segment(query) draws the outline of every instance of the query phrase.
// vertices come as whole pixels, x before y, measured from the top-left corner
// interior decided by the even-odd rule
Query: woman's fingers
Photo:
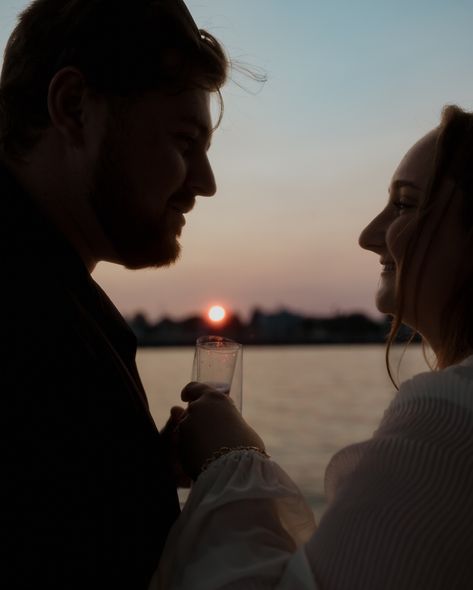
[[[176,423],[180,421],[183,417],[183,416],[186,412],[185,408],[183,408],[179,406],[173,406],[170,411],[170,416],[172,420]]]
[[[216,390],[209,386],[203,383],[191,382],[185,386],[181,393],[181,400],[185,402],[192,402],[198,400],[203,394],[216,392]]]
[[[179,422],[181,420],[184,418],[187,412],[184,408],[177,406],[173,406],[170,411],[170,415],[164,427],[161,429],[160,434],[165,438],[171,436]]]

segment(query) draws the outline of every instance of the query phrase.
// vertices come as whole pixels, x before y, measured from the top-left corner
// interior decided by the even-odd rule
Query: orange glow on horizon
[[[226,311],[225,310],[222,306],[218,305],[214,305],[209,309],[208,313],[208,317],[211,321],[216,323],[220,322],[224,319],[226,315]]]

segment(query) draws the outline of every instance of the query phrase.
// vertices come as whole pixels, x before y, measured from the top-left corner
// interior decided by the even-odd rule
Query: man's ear
[[[48,91],[48,109],[52,125],[63,137],[65,141],[72,145],[80,145],[83,141],[84,115],[84,110],[88,88],[84,76],[77,68],[71,67],[65,67],[57,72],[51,80]]]

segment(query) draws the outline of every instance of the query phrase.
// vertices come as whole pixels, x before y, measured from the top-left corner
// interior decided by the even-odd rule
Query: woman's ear
[[[77,68],[71,67],[65,67],[57,72],[51,80],[48,91],[48,110],[52,125],[63,137],[65,141],[71,145],[81,145],[83,141],[84,123],[84,112],[88,88],[83,75]]]

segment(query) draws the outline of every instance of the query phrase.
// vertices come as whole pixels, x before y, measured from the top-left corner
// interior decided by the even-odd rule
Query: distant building
[[[229,316],[220,324],[216,323],[211,325],[200,316],[192,316],[179,321],[166,317],[153,324],[140,312],[128,321],[137,338],[139,346],[170,346],[193,345],[199,336],[211,333],[228,337],[246,344],[274,345],[309,344],[377,343],[384,342],[389,331],[390,320],[386,319],[375,320],[360,313],[340,314],[330,317],[309,317],[284,309],[271,313],[264,312],[260,309],[254,309],[248,324],[243,323],[237,314]],[[401,330],[399,340],[404,342],[410,335],[410,330],[403,326]]]

